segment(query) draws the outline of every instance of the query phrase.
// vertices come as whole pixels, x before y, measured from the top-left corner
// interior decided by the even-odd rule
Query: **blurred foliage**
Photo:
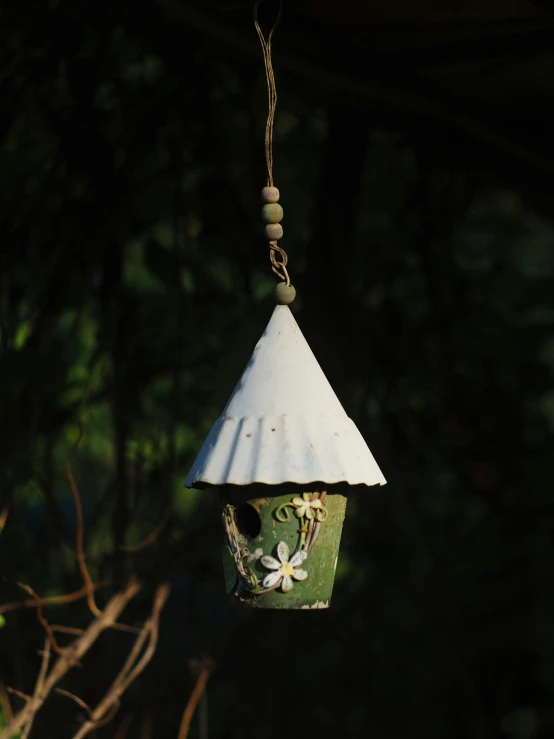
[[[282,74],[275,132],[276,176],[286,214],[284,225],[299,323],[345,407],[369,442],[390,484],[350,500],[333,608],[327,613],[244,613],[225,603],[219,553],[221,539],[215,496],[182,489],[185,472],[236,382],[270,314],[273,279],[258,223],[260,186],[264,184],[262,136],[266,101],[261,65],[174,21],[155,5],[32,2],[5,9],[1,81],[11,103],[1,114],[0,185],[4,196],[0,214],[1,494],[12,510],[0,540],[0,603],[21,598],[16,582],[27,582],[44,597],[80,587],[74,548],[75,512],[64,468],[70,458],[83,500],[88,560],[93,577],[117,584],[136,570],[149,586],[170,577],[174,591],[164,615],[159,653],[148,671],[124,699],[117,719],[98,734],[113,738],[123,716],[134,716],[129,737],[138,737],[149,720],[156,738],[175,737],[192,680],[186,660],[209,652],[220,665],[209,686],[210,737],[250,739],[332,733],[341,737],[468,739],[554,737],[553,443],[554,439],[554,231],[514,190],[498,187],[467,153],[468,171],[432,160],[433,139],[414,134],[405,120],[376,129],[366,111],[303,96],[292,73]],[[8,613],[0,635],[0,679],[20,690],[32,690],[43,636],[32,611]],[[65,687],[94,706],[130,645],[126,634],[107,634]],[[54,695],[37,719],[35,734],[42,739],[70,737],[80,720],[78,706]],[[171,522],[151,547],[132,555],[120,547],[138,543],[156,527],[171,502]],[[84,603],[50,609],[52,620],[82,626],[88,618]],[[141,622],[150,604],[146,596],[126,614],[127,623]]]

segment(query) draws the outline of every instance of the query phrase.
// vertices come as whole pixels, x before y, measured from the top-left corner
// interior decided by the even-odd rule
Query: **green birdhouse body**
[[[327,608],[330,604],[346,507],[348,486],[342,485],[329,486],[325,490],[323,485],[301,486],[292,483],[277,486],[253,485],[244,487],[226,486],[220,490],[221,511],[225,537],[223,556],[226,588],[229,595],[252,607],[287,609],[314,609]]]

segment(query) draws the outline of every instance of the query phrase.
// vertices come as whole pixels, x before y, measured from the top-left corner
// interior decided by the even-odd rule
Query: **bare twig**
[[[141,730],[141,734],[140,739],[153,739],[153,712],[151,706],[149,706],[143,720]]]
[[[42,655],[41,667],[37,679],[33,696],[37,695],[43,687],[48,670],[51,654],[51,649],[52,643],[50,635],[46,636],[45,646]],[[27,739],[33,726],[33,721],[36,714],[33,714],[30,718],[21,735],[21,739]]]
[[[165,528],[170,518],[172,511],[172,504],[170,500],[167,506],[160,522],[152,532],[141,542],[135,545],[123,545],[120,547],[123,551],[130,552],[137,552],[146,548],[155,541]]]
[[[80,698],[74,694],[60,688],[56,688],[55,692],[68,698],[72,700],[76,703],[82,708],[83,708],[89,717],[91,713],[91,708]]]
[[[0,739],[7,739],[23,729],[34,717],[57,684],[86,653],[96,641],[101,633],[113,625],[130,600],[137,594],[142,585],[133,577],[123,591],[117,592],[108,602],[104,610],[92,622],[81,637],[64,649],[38,691],[30,699],[24,707],[7,725],[0,735]]]
[[[7,722],[11,721],[13,717],[13,714],[7,690],[3,683],[0,683],[0,704],[4,717]]]
[[[30,701],[32,697],[24,693],[23,692],[11,687],[7,687],[7,692],[12,694],[20,698],[26,702]]]
[[[94,729],[99,728],[109,723],[113,720],[119,709],[120,703],[119,699],[115,700],[114,704],[108,712],[105,717],[100,720],[97,720],[94,725]]]
[[[145,623],[135,643],[124,664],[104,697],[92,712],[89,721],[85,722],[72,739],[82,739],[102,723],[107,722],[106,715],[109,714],[111,719],[115,713],[119,704],[119,699],[128,687],[145,668],[150,661],[155,651],[158,639],[160,614],[168,597],[170,588],[168,584],[161,584],[155,594],[151,617]],[[139,660],[139,657],[147,640],[148,644]]]
[[[39,597],[32,587],[27,584],[21,583],[17,583],[17,585],[31,595],[35,600],[37,607],[37,617],[44,629],[54,651],[61,655],[62,652],[58,645],[51,627],[46,618],[43,616],[41,599]],[[49,644],[48,651],[50,648]]]
[[[192,718],[199,700],[206,687],[208,680],[215,665],[210,659],[205,659],[201,670],[194,688],[185,707],[182,718],[178,736],[178,739],[186,739],[189,731]]]
[[[126,633],[139,634],[142,630],[138,627],[130,626],[126,624],[114,624],[113,629],[117,631],[125,632]]]
[[[76,636],[80,636],[84,634],[84,629],[65,626],[63,625],[51,625],[50,627],[53,632],[63,633]]]
[[[41,598],[37,601],[36,598],[19,602],[11,602],[6,604],[0,605],[0,615],[23,608],[37,608],[40,602],[41,607],[56,605],[60,605],[74,602],[88,595],[88,588],[85,586],[78,590],[64,595]],[[93,586],[95,590],[106,586],[106,583],[101,583]]]
[[[115,734],[113,739],[126,739],[129,730],[132,723],[134,719],[134,714],[130,713],[124,717]]]
[[[37,680],[35,687],[35,693],[42,689],[44,683],[46,678],[47,673],[51,655],[51,647],[52,645],[50,637],[46,637],[45,646],[42,655],[42,659],[40,671]]]
[[[88,605],[93,615],[97,616],[101,613],[96,604],[94,596],[94,592],[95,588],[87,568],[84,550],[84,526],[81,499],[78,487],[72,472],[69,460],[66,464],[66,475],[74,499],[77,523],[76,544],[76,552],[81,573],[85,586]]]
[[[208,729],[208,696],[207,685],[200,696],[196,711],[198,716],[197,727],[198,739],[208,739],[209,734]],[[205,660],[189,660],[189,666],[194,679],[197,679],[205,664]]]
[[[5,505],[0,512],[0,534],[2,533],[7,521],[9,515],[10,509],[10,502],[8,501]]]
[[[71,692],[60,689],[56,689],[56,692],[69,698],[75,702],[82,708],[86,711],[87,715],[90,717],[92,712],[89,706],[80,698]],[[115,715],[119,707],[119,700],[112,708],[113,710],[108,714],[106,718],[99,722],[95,722],[95,728],[99,728],[104,725],[110,722]]]

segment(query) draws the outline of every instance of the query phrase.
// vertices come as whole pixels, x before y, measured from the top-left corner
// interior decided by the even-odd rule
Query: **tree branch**
[[[178,736],[178,739],[186,739],[189,731],[191,722],[199,700],[203,693],[215,664],[209,659],[204,659],[201,670],[194,688],[185,707],[182,718]]]
[[[101,613],[96,604],[94,596],[95,589],[86,564],[86,560],[84,552],[84,526],[82,508],[80,493],[71,469],[69,460],[66,465],[66,474],[74,500],[75,506],[77,523],[76,546],[76,550],[80,571],[84,581],[88,605],[93,615],[97,616]]]
[[[139,592],[142,585],[133,577],[124,590],[117,593],[110,599],[105,608],[93,621],[86,630],[82,637],[73,642],[70,646],[64,649],[49,674],[40,685],[38,681],[33,695],[23,708],[4,729],[0,734],[0,739],[7,739],[23,729],[31,722],[57,684],[88,651],[102,633],[113,625],[131,599]]]
[[[47,606],[58,605],[74,602],[88,595],[88,588],[85,586],[78,590],[65,595],[37,599],[35,598],[19,602],[11,602],[6,604],[0,605],[0,615],[23,608],[37,608],[39,604],[43,607]],[[105,587],[106,583],[101,583],[93,586],[95,590],[101,587]]]
[[[44,684],[50,661],[52,641],[50,636],[46,636],[45,645],[42,655],[41,667],[37,679],[35,686],[34,695],[38,694],[42,688]],[[34,718],[36,714],[33,714],[25,727],[25,728],[21,735],[21,739],[27,739],[32,728]]]
[[[151,545],[159,536],[165,528],[172,514],[172,501],[170,500],[167,505],[161,520],[151,533],[142,541],[134,545],[121,545],[121,550],[128,552],[135,553],[144,549]]]
[[[160,614],[169,595],[170,587],[166,583],[159,586],[155,595],[151,617],[145,623],[132,649],[119,673],[104,697],[90,715],[90,719],[82,725],[78,732],[74,735],[73,739],[82,739],[102,723],[108,714],[111,719],[119,706],[119,699],[128,687],[145,668],[150,661],[155,651],[158,639]],[[141,658],[138,658],[148,638],[148,645]],[[113,709],[113,715],[109,713]]]

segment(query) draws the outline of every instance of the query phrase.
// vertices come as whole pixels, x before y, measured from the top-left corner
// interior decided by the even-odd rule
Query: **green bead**
[[[284,282],[281,282],[276,285],[275,290],[275,299],[277,304],[282,305],[287,305],[293,302],[296,296],[296,290],[292,285],[288,285]]]
[[[283,218],[283,209],[280,204],[276,203],[268,203],[263,206],[262,211],[262,219],[267,223],[279,223]]]

